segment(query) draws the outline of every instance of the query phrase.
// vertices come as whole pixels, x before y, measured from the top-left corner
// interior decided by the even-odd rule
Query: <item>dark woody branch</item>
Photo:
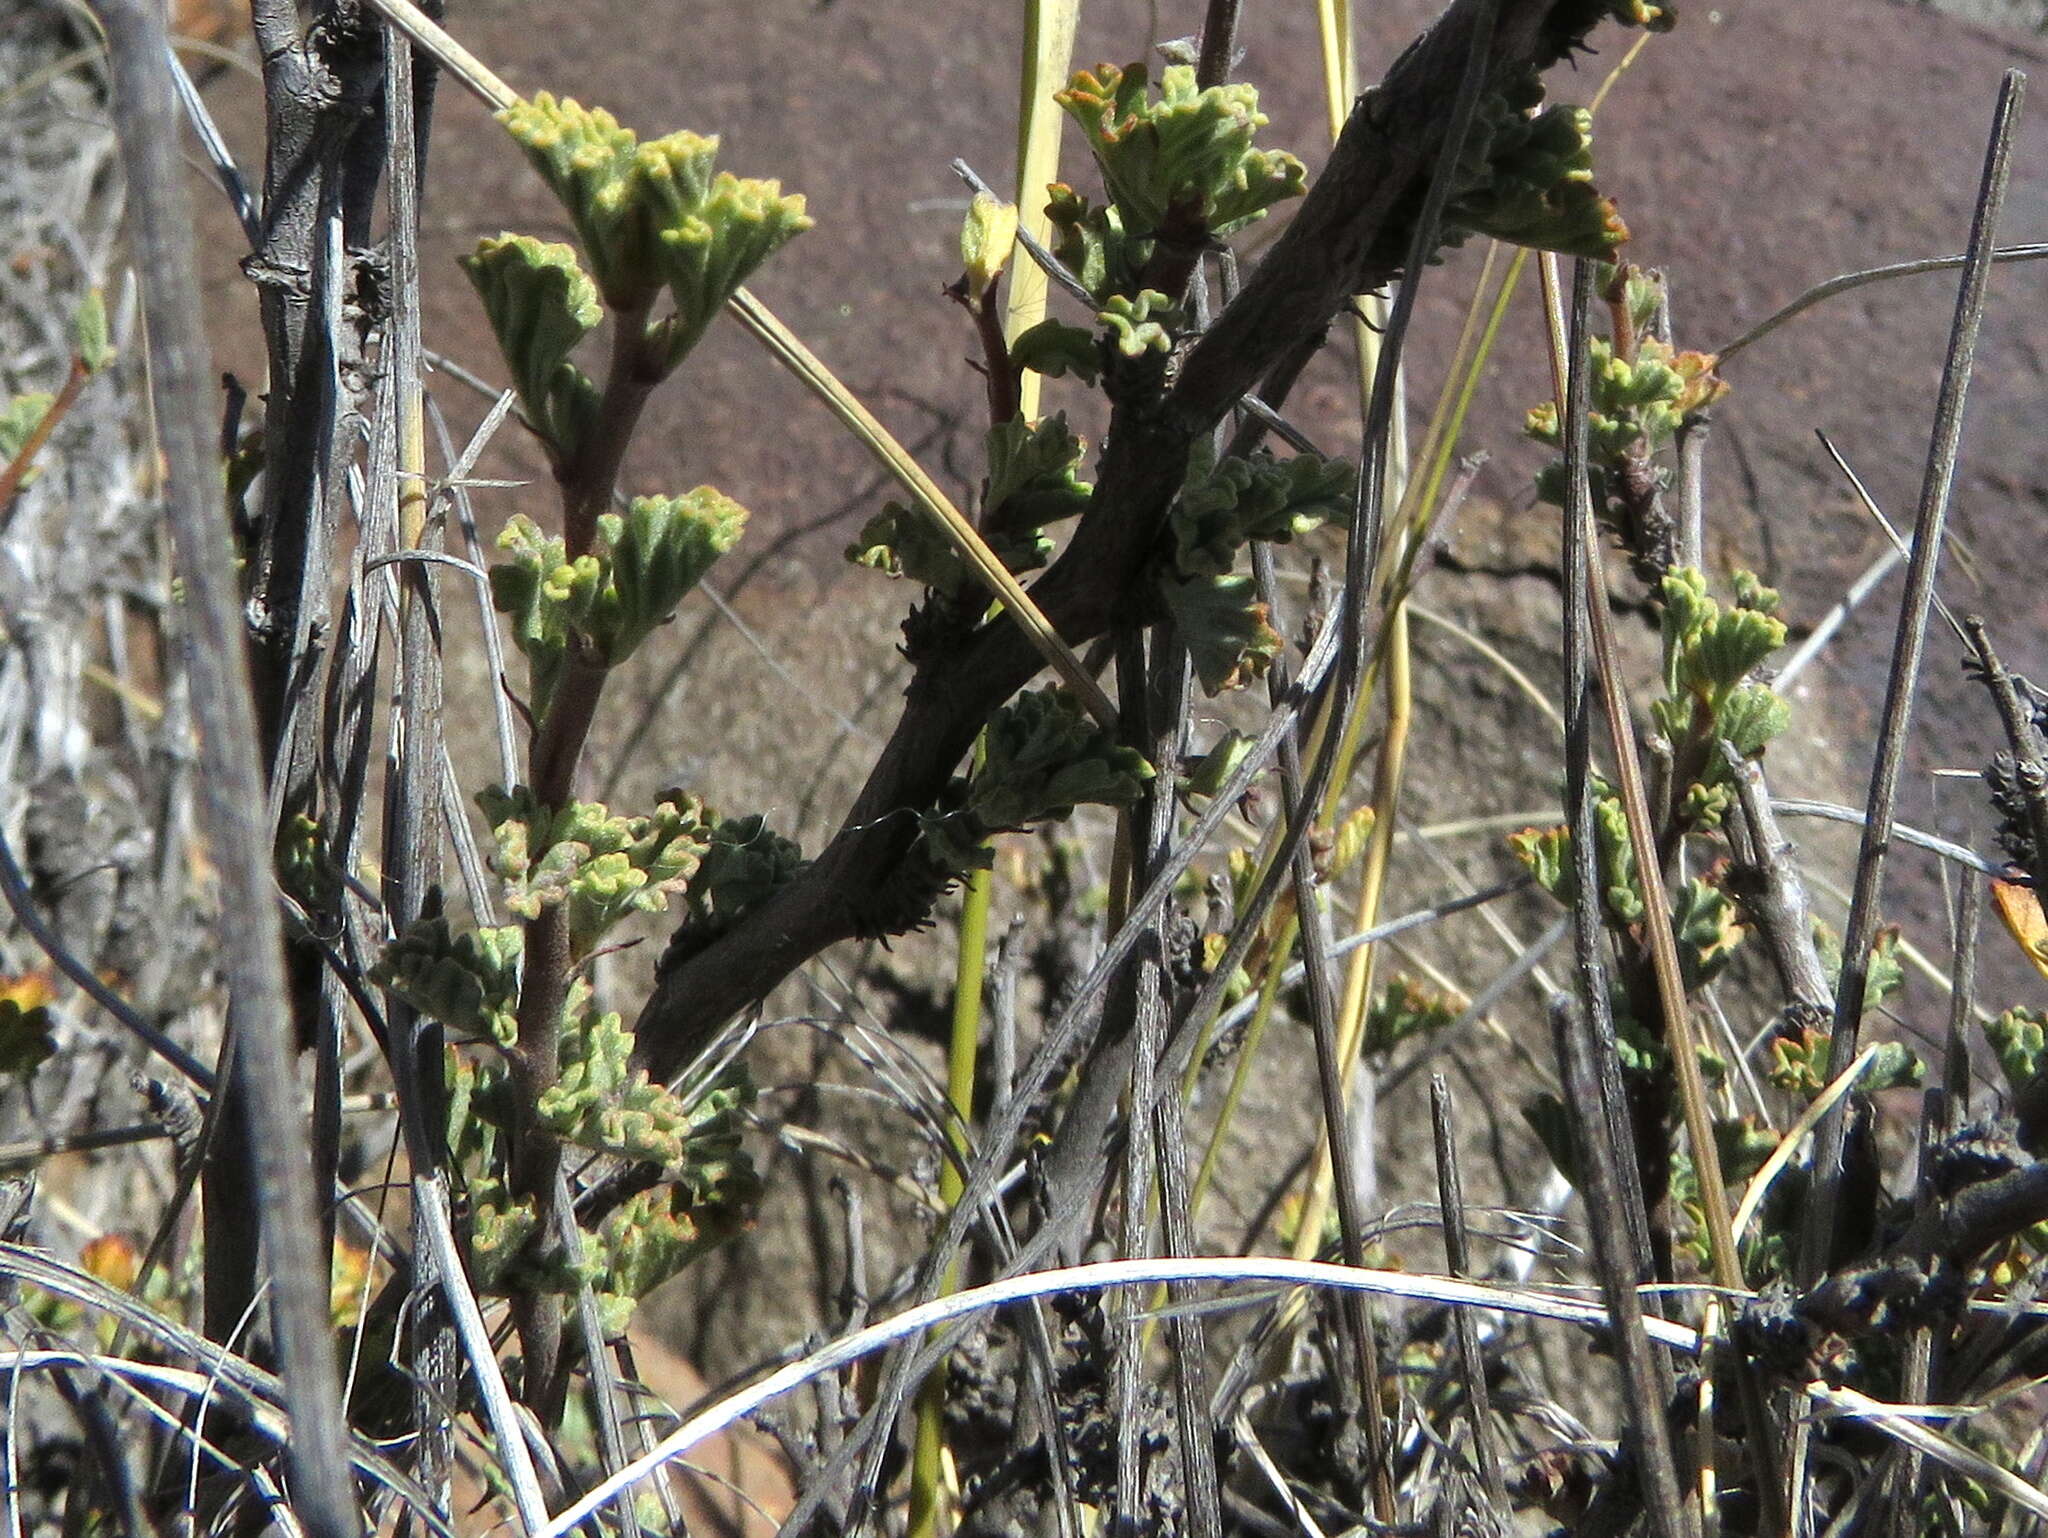
[[[1321,175],[1286,231],[1237,298],[1189,352],[1172,388],[1116,391],[1093,503],[1063,554],[1030,591],[1069,645],[1079,647],[1149,609],[1142,583],[1193,445],[1276,365],[1314,343],[1355,294],[1379,290],[1396,277],[1436,162],[1473,34],[1474,0],[1455,0],[1435,25],[1399,58],[1380,85],[1361,98]],[[838,940],[902,931],[923,920],[941,885],[914,855],[918,813],[932,807],[988,717],[1040,670],[1040,659],[1014,623],[1001,617],[919,667],[895,730],[837,835],[796,878],[711,944],[666,964],[636,1026],[640,1055],[658,1077],[679,1071],[720,1024],[762,997],[795,968]],[[1486,88],[1497,91],[1564,58],[1612,8],[1598,0],[1503,0],[1493,35]]]

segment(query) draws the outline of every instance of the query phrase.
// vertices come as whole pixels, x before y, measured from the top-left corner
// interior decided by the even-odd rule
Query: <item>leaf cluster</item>
[[[625,514],[608,513],[598,518],[595,548],[571,559],[562,537],[545,534],[530,518],[517,514],[497,540],[507,559],[494,564],[490,576],[494,605],[510,619],[513,641],[528,659],[534,714],[545,715],[571,654],[609,667],[624,662],[655,629],[667,622],[717,558],[735,546],[747,521],[746,509],[713,488],[703,485],[681,497],[634,497]]]
[[[1242,547],[1253,538],[1286,544],[1327,523],[1348,524],[1357,490],[1357,472],[1349,462],[1306,453],[1282,460],[1263,449],[1246,456],[1231,456],[1216,462],[1200,454],[1170,515],[1174,572],[1180,577],[1219,576],[1232,570]]]
[[[1726,394],[1729,385],[1716,374],[1717,356],[1678,348],[1648,331],[1664,304],[1662,276],[1625,265],[1606,269],[1601,287],[1615,307],[1617,328],[1626,322],[1627,332],[1617,340],[1589,338],[1588,474],[1595,511],[1626,534],[1635,531],[1630,502],[1647,486],[1661,490],[1670,480],[1669,466],[1656,461],[1686,421],[1709,409]],[[1529,410],[1524,429],[1530,437],[1554,447],[1562,446],[1558,404],[1548,400]],[[1563,507],[1566,489],[1561,457],[1538,473],[1536,485],[1540,499]]]
[[[1765,1077],[1769,1083],[1808,1105],[1826,1088],[1832,1076],[1830,1033],[1824,1029],[1804,1028],[1779,1035],[1770,1043]],[[1889,1042],[1878,1045],[1874,1057],[1854,1086],[1862,1094],[1903,1087],[1918,1087],[1924,1080],[1924,1064],[1903,1043]]]
[[[535,1244],[541,1222],[533,1199],[513,1196],[506,1165],[515,1112],[505,1065],[450,1050],[447,1061],[447,1146],[464,1180],[464,1233],[475,1283],[486,1293],[572,1293],[586,1285],[595,1289],[607,1332],[621,1330],[637,1301],[738,1227],[759,1186],[752,1164],[739,1145],[740,1118],[754,1096],[751,1082],[737,1070],[688,1100],[631,1065],[633,1036],[613,1013],[590,1014],[588,985],[573,987],[560,1039],[564,1071],[536,1107],[545,1125],[567,1143],[599,1155],[660,1166],[662,1179],[580,1234],[572,1252]]]
[[[1044,528],[1085,512],[1093,489],[1076,474],[1086,450],[1086,443],[1070,429],[1064,413],[1057,413],[1033,426],[1016,417],[990,430],[986,437],[988,475],[983,487],[981,526],[992,550],[1010,571],[1022,573],[1042,566],[1050,559],[1054,545]],[[850,562],[914,581],[950,599],[963,599],[979,590],[980,580],[954,546],[925,515],[894,500],[866,524],[844,553]]]
[[[1175,64],[1162,71],[1157,96],[1152,95],[1148,68],[1140,62],[1121,69],[1107,64],[1078,72],[1054,99],[1082,127],[1123,230],[1148,239],[1168,230],[1191,240],[1227,234],[1262,216],[1269,207],[1305,191],[1306,170],[1290,153],[1254,149],[1255,134],[1270,121],[1258,108],[1256,89],[1241,83],[1199,88],[1193,68]]]
[[[1416,979],[1403,975],[1392,978],[1368,1008],[1364,1023],[1361,1049],[1368,1057],[1383,1058],[1405,1040],[1439,1031],[1459,1018],[1470,1002],[1454,993],[1429,988]]]
[[[710,844],[711,830],[701,801],[673,791],[648,815],[614,815],[600,803],[572,802],[560,809],[543,806],[529,788],[491,788],[477,798],[491,826],[496,850],[491,866],[504,883],[506,907],[529,921],[547,907],[566,902],[570,916],[570,945],[573,956],[586,956],[607,931],[630,912],[664,912],[671,897],[684,889]]]
[[[1683,775],[1682,813],[1686,827],[1695,830],[1718,828],[1733,797],[1730,768],[1718,747],[1725,741],[1743,758],[1754,758],[1790,724],[1787,703],[1767,685],[1749,679],[1786,641],[1786,625],[1775,615],[1779,596],[1746,571],[1735,574],[1736,603],[1725,608],[1708,595],[1705,576],[1693,568],[1671,568],[1660,583],[1664,696],[1650,704],[1651,715],[1673,751],[1672,759]]]
[[[1595,259],[1610,259],[1630,235],[1615,206],[1593,183],[1592,112],[1569,104],[1542,105],[1545,92],[1540,75],[1532,69],[1507,89],[1484,96],[1458,168],[1459,185],[1444,213],[1450,230],[1474,232],[1517,245]]]
[[[1694,876],[1680,886],[1673,900],[1671,916],[1682,976],[1688,991],[1710,981],[1724,969],[1748,933],[1741,907],[1713,880]],[[1597,785],[1595,811],[1603,915],[1610,928],[1626,931],[1641,923],[1645,915],[1644,900],[1620,797],[1607,787]],[[1566,826],[1525,830],[1508,836],[1509,850],[1543,889],[1567,907],[1577,900],[1577,881],[1571,832]]]
[[[1049,686],[1020,694],[990,719],[980,759],[968,776],[956,782],[946,804],[921,818],[921,836],[938,870],[954,877],[990,863],[985,840],[998,831],[1019,831],[1038,823],[1065,820],[1079,805],[1129,806],[1155,773],[1140,752],[1118,743],[1064,687]]]
[[[563,204],[594,274],[596,289],[615,312],[638,313],[665,287],[675,307],[656,327],[668,368],[675,367],[753,270],[782,244],[811,225],[801,196],[785,196],[774,180],[741,179],[714,169],[719,139],[684,131],[643,143],[609,113],[543,92],[500,111],[498,117]]]
[[[525,931],[519,926],[489,926],[455,933],[444,915],[434,914],[417,920],[387,946],[369,978],[407,1001],[420,1013],[459,1033],[509,1046],[515,1039],[520,964]]]

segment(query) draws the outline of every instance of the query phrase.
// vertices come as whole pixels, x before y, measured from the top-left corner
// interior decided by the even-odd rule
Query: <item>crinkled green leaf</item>
[[[1183,324],[1183,318],[1167,296],[1147,288],[1134,297],[1110,295],[1097,318],[1110,334],[1110,341],[1123,356],[1136,359],[1150,352],[1165,355],[1172,351],[1175,331]]]
[[[1718,887],[1696,876],[1680,886],[1673,904],[1672,921],[1684,984],[1688,993],[1720,974],[1748,933],[1740,907]]]
[[[1024,692],[995,714],[986,729],[984,757],[970,779],[968,808],[988,830],[1023,828],[1040,821],[1062,819],[1080,804],[1130,805],[1154,773],[1141,754],[1116,742],[1064,688],[1053,686]]]
[[[2028,1089],[2048,1066],[2048,1012],[2028,1007],[2017,1007],[2007,1010],[1984,1026],[1985,1036],[1995,1052],[2009,1089],[2016,1095]]]
[[[1752,683],[1732,690],[1721,708],[1716,724],[1718,735],[1733,745],[1746,758],[1760,753],[1767,744],[1785,731],[1790,723],[1790,710],[1783,698],[1767,686]]]
[[[1560,902],[1569,905],[1575,900],[1577,888],[1572,858],[1570,833],[1566,827],[1559,826],[1547,829],[1527,829],[1508,835],[1507,841],[1510,852],[1528,870],[1539,886]]]
[[[509,617],[514,642],[528,658],[534,715],[545,716],[571,647],[583,643],[586,655],[610,665],[624,661],[653,630],[665,622],[714,561],[737,542],[747,518],[745,509],[713,488],[700,487],[681,497],[635,497],[626,513],[600,516],[595,549],[571,561],[562,538],[547,535],[523,515],[513,517],[497,543],[508,558],[493,565],[490,575],[494,604]]]
[[[646,219],[628,194],[639,141],[605,109],[586,109],[575,101],[542,92],[497,112],[497,119],[521,146],[568,213],[604,298],[613,308],[630,309],[643,302],[661,286],[653,271]]]
[[[891,501],[864,525],[858,537],[844,550],[847,561],[896,577],[904,578],[949,595],[959,593],[974,579],[953,544],[933,526],[931,520],[901,503]]]
[[[508,233],[483,241],[461,263],[477,292],[513,378],[526,421],[562,461],[574,455],[586,439],[598,409],[598,387],[568,359],[573,349],[603,319],[596,289],[570,246]]]
[[[1904,969],[1898,954],[1901,931],[1894,925],[1879,930],[1871,950],[1867,966],[1864,1003],[1865,1013],[1878,1009],[1904,985]],[[1842,959],[1840,936],[1827,924],[1816,918],[1812,926],[1816,949],[1831,987],[1839,987]]]
[[[917,582],[941,594],[955,598],[979,589],[982,580],[931,518],[898,502],[890,502],[864,525],[858,538],[847,546],[843,554],[851,563]],[[984,535],[991,551],[1013,574],[1029,571],[1047,564],[1054,548],[1052,540],[1035,527],[991,528]]]
[[[1286,543],[1328,521],[1349,522],[1358,478],[1350,463],[1302,453],[1284,461],[1260,450],[1248,457],[1229,457],[1211,466],[1191,465],[1190,477],[1171,513],[1176,568],[1182,576],[1220,575],[1233,568],[1238,549],[1251,538]]]
[[[799,844],[771,830],[759,814],[722,820],[711,832],[707,848],[686,893],[692,922],[726,927],[763,902],[793,878],[804,862]]]
[[[573,633],[582,630],[605,578],[599,558],[589,553],[569,561],[563,539],[545,534],[525,515],[515,515],[496,542],[507,558],[491,566],[490,583],[495,607],[509,618],[513,641],[529,662],[531,704],[535,717],[544,717],[551,704]]]
[[[371,981],[398,994],[423,1014],[456,1032],[489,1038],[507,1046],[515,1039],[520,960],[523,949],[523,930],[517,925],[492,927],[455,934],[443,915],[421,918],[388,945],[370,975]]]
[[[676,309],[667,329],[668,363],[674,369],[698,342],[710,324],[756,268],[791,238],[812,226],[802,195],[784,195],[777,180],[739,179],[721,171],[700,203],[673,216],[657,230],[660,265]],[[667,140],[642,150],[658,150]]]
[[[1268,621],[1267,607],[1256,598],[1255,584],[1249,576],[1230,574],[1177,580],[1163,576],[1159,589],[1186,645],[1197,677],[1206,692],[1212,695],[1247,683],[1264,673],[1285,644]]]
[[[1100,375],[1102,361],[1099,341],[1095,333],[1049,318],[1022,332],[1009,347],[1012,364],[1052,378],[1073,376],[1091,387]]]
[[[746,509],[710,486],[701,486],[681,497],[634,497],[625,516],[606,515],[599,523],[607,549],[607,583],[600,600],[594,638],[606,660],[615,664],[626,659],[652,631],[669,620],[682,598],[696,586],[714,562],[737,544],[748,518]]]
[[[1144,64],[1121,70],[1108,65],[1081,72],[1054,98],[1082,127],[1125,227],[1146,236],[1172,225],[1220,236],[1262,215],[1268,207],[1305,191],[1306,170],[1292,155],[1253,149],[1255,133],[1269,121],[1257,108],[1257,91],[1242,83],[1199,88],[1193,68],[1172,65],[1161,74],[1159,96],[1151,97]]]
[[[1093,489],[1074,474],[1085,453],[1086,445],[1070,428],[1064,411],[1028,427],[1020,417],[1001,424],[987,434],[988,480],[984,500],[984,522],[994,527],[1036,529],[1085,512]]]

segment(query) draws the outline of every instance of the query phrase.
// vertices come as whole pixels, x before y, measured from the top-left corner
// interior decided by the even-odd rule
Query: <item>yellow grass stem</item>
[[[1239,1049],[1230,1084],[1190,1192],[1191,1225],[1197,1223],[1214,1176],[1223,1144],[1249,1081],[1250,1071],[1276,1006],[1287,965],[1299,933],[1299,914],[1288,920],[1267,966],[1256,1008]],[[1205,1039],[1185,1075],[1183,1093],[1191,1092],[1193,1080],[1198,1075],[1213,1020],[1205,1026]]]
[[[915,504],[1007,608],[1040,653],[1103,726],[1114,728],[1117,713],[1103,690],[971,524],[901,444],[803,343],[748,291],[741,288],[729,305],[736,317],[776,358],[818,396],[910,495]]]
[[[1078,0],[1026,0],[1018,118],[1017,195],[1020,230],[1049,245],[1052,236],[1044,188],[1057,178],[1064,113],[1051,98],[1069,74],[1079,8]],[[949,1072],[950,1131],[958,1160],[941,1164],[940,1196],[949,1211],[964,1189],[958,1169],[970,1155],[965,1130],[971,1117],[993,873],[984,869],[971,875],[964,896],[957,954]],[[940,1428],[947,1371],[942,1363],[920,1389],[907,1530],[911,1538],[935,1538],[939,1524],[944,1459]],[[1011,255],[1004,335],[1009,341],[1042,320],[1047,310],[1048,279],[1018,240]],[[1027,370],[1018,382],[1018,409],[1027,423],[1037,417],[1043,378]],[[1077,668],[1088,687],[1083,693],[1097,719],[1107,726],[1115,719],[1108,700],[1094,680]],[[958,547],[962,534],[980,545],[978,533],[955,512],[951,520],[939,513],[940,525]],[[948,1293],[957,1285],[958,1258],[949,1265],[942,1287]],[[1128,817],[1120,819],[1119,854],[1128,851]]]
[[[1049,246],[1052,228],[1046,212],[1046,186],[1059,178],[1060,136],[1066,115],[1052,100],[1053,93],[1064,86],[1070,72],[1080,0],[1026,0],[1022,69],[1019,94],[1017,203],[1020,229]],[[1048,278],[1018,241],[1010,266],[1004,336],[1011,340],[1046,317]],[[1026,371],[1018,384],[1021,414],[1028,423],[1037,416],[1042,380],[1037,373]]]
[[[1742,1289],[1742,1275],[1717,1147],[1712,1134],[1712,1113],[1698,1059],[1695,1031],[1679,968],[1669,902],[1661,876],[1655,831],[1650,816],[1634,722],[1620,693],[1623,683],[1609,621],[1609,599],[1597,528],[1586,529],[1588,600],[1594,658],[1614,756],[1615,783],[1626,822],[1630,846],[1643,887],[1644,935],[1666,1027],[1666,1045],[1694,1163],[1711,1250],[1710,1270],[1717,1285],[1732,1292]],[[1545,294],[1559,293],[1555,256],[1544,253]],[[1562,356],[1566,339],[1561,331],[1552,337],[1553,351]],[[1584,518],[1590,526],[1594,516],[1588,507]],[[1561,414],[1564,396],[1557,397]]]

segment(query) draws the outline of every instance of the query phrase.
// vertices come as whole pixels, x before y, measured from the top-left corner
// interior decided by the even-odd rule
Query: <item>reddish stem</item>
[[[57,426],[75,403],[91,374],[81,357],[73,356],[64,385],[10,463],[0,470],[0,527],[4,527],[24,478]]]

